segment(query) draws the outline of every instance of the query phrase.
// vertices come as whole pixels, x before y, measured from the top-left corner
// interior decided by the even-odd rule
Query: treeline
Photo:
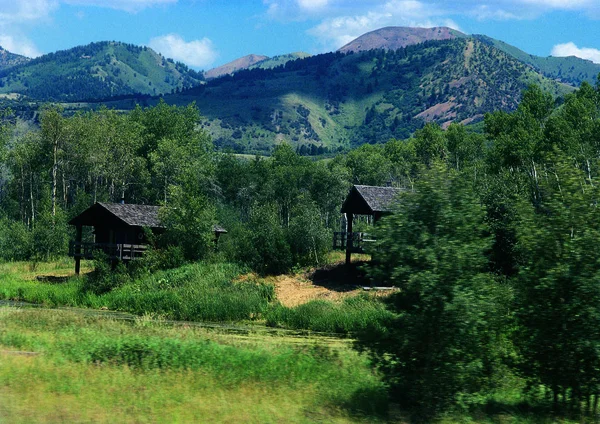
[[[389,298],[389,308],[398,315],[363,334],[360,345],[368,349],[385,375],[395,397],[422,419],[458,403],[464,406],[476,404],[491,393],[506,390],[506,385],[516,385],[524,399],[554,408],[555,412],[571,414],[578,419],[587,414],[596,414],[600,393],[600,279],[599,256],[595,248],[600,240],[599,181],[600,133],[600,87],[584,83],[578,91],[566,97],[562,106],[556,108],[552,97],[533,85],[528,89],[515,113],[497,112],[485,116],[485,136],[468,135],[463,127],[450,127],[445,133],[434,127],[426,127],[407,142],[391,142],[380,148],[370,146],[362,148],[392,159],[384,162],[408,189],[399,199],[394,212],[376,227],[377,242],[367,272],[376,284],[392,283],[402,290]],[[369,182],[380,183],[385,175],[371,175]]]
[[[386,303],[395,316],[378,323],[359,339],[382,370],[396,399],[426,417],[454,404],[472,405],[507,382],[501,375],[517,375],[527,383],[522,392],[537,401],[574,411],[596,412],[600,391],[600,278],[596,246],[600,241],[598,202],[600,143],[600,86],[585,84],[559,102],[535,85],[528,88],[515,112],[496,111],[485,116],[483,134],[473,133],[463,126],[451,124],[447,130],[429,123],[408,139],[361,147],[326,161],[312,161],[285,144],[277,146],[270,158],[238,159],[235,155],[216,152],[208,135],[198,128],[199,113],[195,106],[180,107],[163,104],[125,114],[104,110],[65,117],[53,106],[41,111],[40,129],[23,128],[8,121],[3,128],[0,240],[0,257],[6,260],[47,258],[65,253],[69,230],[66,221],[96,201],[161,204],[168,234],[156,243],[170,246],[165,262],[174,267],[173,257],[194,261],[220,254],[223,259],[243,263],[263,274],[285,272],[297,265],[321,264],[330,244],[332,231],[340,227],[339,208],[351,184],[392,185],[406,188],[393,213],[374,228],[378,240],[372,253],[375,260],[365,270],[375,284],[396,284],[402,289]],[[216,222],[228,229],[216,254],[212,246],[211,229]]]

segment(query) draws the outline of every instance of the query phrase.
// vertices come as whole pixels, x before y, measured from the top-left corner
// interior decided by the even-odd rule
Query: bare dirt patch
[[[446,102],[437,104],[422,112],[415,116],[418,118],[421,118],[428,122],[440,117],[451,118],[455,117],[457,113],[453,112],[449,113],[450,109],[457,105],[453,102]]]
[[[322,300],[339,301],[346,297],[355,295],[362,290],[356,286],[348,287],[343,290],[336,289],[319,285],[315,285],[312,281],[306,279],[301,276],[290,276],[284,275],[273,278],[277,297],[281,304],[287,307],[293,307],[314,300]]]

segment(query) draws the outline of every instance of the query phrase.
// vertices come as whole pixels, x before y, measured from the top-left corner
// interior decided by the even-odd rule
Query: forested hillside
[[[528,66],[490,45],[473,39],[456,39],[444,41],[431,41],[394,50],[372,50],[357,54],[329,53],[288,62],[283,66],[267,70],[256,69],[237,72],[234,76],[223,77],[179,94],[164,97],[168,103],[183,104],[195,101],[205,118],[204,125],[219,147],[231,148],[238,152],[270,152],[273,145],[285,141],[304,151],[333,151],[363,144],[384,142],[392,138],[405,138],[428,122],[435,122],[445,127],[454,121],[466,124],[482,120],[485,113],[497,110],[514,110],[520,98],[521,91],[530,83],[537,83],[556,95],[572,91],[570,87],[545,78]]]
[[[595,83],[596,78],[600,72],[600,64],[599,64],[573,56],[567,57],[552,57],[554,56],[542,57],[529,54],[521,50],[502,41],[498,40],[482,35],[474,35],[475,38],[494,46],[526,64],[530,65],[547,77],[572,84],[576,86],[580,85],[582,82]]]
[[[0,72],[0,93],[17,93],[37,101],[76,101],[105,98],[138,93],[152,95],[159,95],[195,86],[203,79],[202,75],[173,60],[165,58],[149,48],[117,42],[98,42],[42,56]]]

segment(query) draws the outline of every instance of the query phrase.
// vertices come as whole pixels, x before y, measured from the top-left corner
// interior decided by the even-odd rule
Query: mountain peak
[[[457,38],[464,38],[466,35],[456,30],[446,27],[421,28],[411,27],[386,27],[373,31],[369,32],[357,38],[339,49],[338,51],[345,53],[350,52],[357,52],[375,49],[379,49],[394,50],[427,41],[436,40],[445,40]]]
[[[270,58],[267,56],[252,54],[250,54],[243,57],[237,59],[224,65],[209,70],[204,73],[205,79],[213,79],[222,76],[235,73],[237,71],[251,67],[251,66]]]

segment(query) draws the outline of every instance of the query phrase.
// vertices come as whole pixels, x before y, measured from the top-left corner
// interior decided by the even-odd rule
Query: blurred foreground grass
[[[281,337],[255,334],[249,337],[227,335],[192,327],[163,325],[142,319],[129,322],[80,315],[66,311],[32,310],[0,307],[0,422],[21,423],[42,422],[371,422],[379,420],[379,414],[386,412],[385,392],[379,378],[372,372],[365,357],[352,350],[348,342],[332,339]],[[37,355],[22,355],[17,352],[33,352]]]

